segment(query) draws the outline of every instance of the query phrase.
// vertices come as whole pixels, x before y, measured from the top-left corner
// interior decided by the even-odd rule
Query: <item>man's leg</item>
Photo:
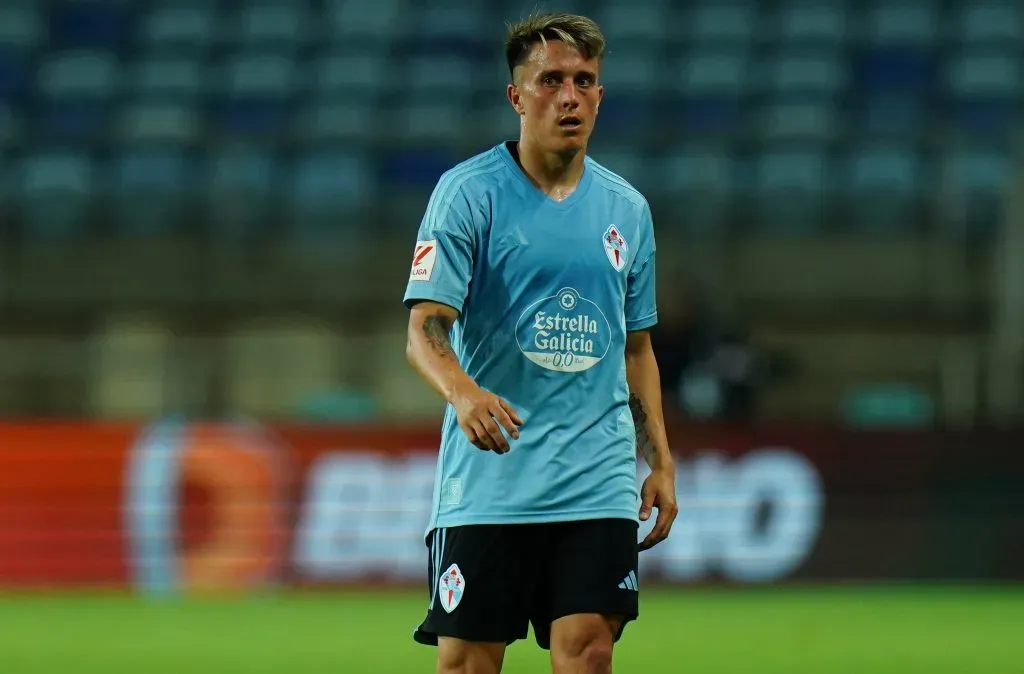
[[[430,602],[426,618],[413,637],[420,643],[438,646],[437,673],[442,674],[499,674],[507,643],[526,637],[528,625],[528,603],[523,588],[529,586],[531,580],[524,564],[526,550],[520,544],[522,535],[518,527],[502,525],[457,527],[433,532],[428,545],[430,555],[429,572]]]
[[[557,619],[552,623],[550,641],[552,672],[556,674],[611,674],[614,644],[620,632],[623,621],[622,616],[606,616],[599,614],[574,614]]]
[[[547,581],[537,596],[539,604],[534,607],[534,625],[539,645],[551,650],[552,671],[556,674],[607,674],[611,672],[613,649],[628,622],[638,617],[638,576],[637,525],[634,521],[609,519],[559,524],[550,544],[551,556],[547,562]]]
[[[500,674],[506,646],[505,642],[474,642],[448,637],[438,637],[438,651],[437,674]]]

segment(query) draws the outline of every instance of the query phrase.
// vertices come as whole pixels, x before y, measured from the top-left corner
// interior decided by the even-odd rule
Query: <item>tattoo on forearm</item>
[[[437,354],[443,356],[454,356],[454,352],[450,341],[449,335],[452,325],[449,319],[443,316],[437,315],[430,315],[425,318],[422,329],[429,343]]]
[[[637,447],[644,458],[648,465],[653,466],[655,457],[655,449],[647,428],[647,414],[639,397],[635,393],[630,393],[629,400],[629,404],[636,431],[636,439]]]

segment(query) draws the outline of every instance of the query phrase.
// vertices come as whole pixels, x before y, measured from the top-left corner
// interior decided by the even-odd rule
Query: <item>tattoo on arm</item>
[[[646,423],[647,421],[647,414],[639,397],[635,393],[630,393],[629,404],[636,430],[637,446],[648,465],[653,466],[655,457],[655,448],[650,438]]]
[[[422,325],[422,329],[429,343],[437,354],[443,357],[451,356],[455,356],[450,340],[449,335],[452,325],[451,321],[447,318],[443,316],[434,314],[426,317]]]

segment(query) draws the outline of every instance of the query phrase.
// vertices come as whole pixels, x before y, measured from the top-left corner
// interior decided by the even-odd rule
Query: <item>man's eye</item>
[[[543,78],[542,83],[546,86],[552,86],[557,84],[557,79],[552,76],[547,76]]]

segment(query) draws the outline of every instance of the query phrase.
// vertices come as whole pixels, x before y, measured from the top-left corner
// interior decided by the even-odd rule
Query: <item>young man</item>
[[[421,224],[404,301],[410,309],[407,356],[414,367],[446,401],[432,515],[427,531],[431,600],[426,618],[414,635],[418,642],[439,646],[439,673],[497,674],[507,644],[526,637],[531,622],[540,647],[550,649],[554,673],[611,672],[612,650],[626,623],[638,617],[638,552],[666,538],[676,514],[674,468],[664,429],[658,371],[647,330],[656,324],[654,238],[651,214],[645,198],[622,179],[585,156],[603,92],[598,78],[605,42],[597,25],[586,17],[546,13],[511,27],[505,47],[511,77],[506,96],[522,122],[519,141],[507,141],[451,169],[438,181]],[[635,457],[638,445],[652,471],[638,495]],[[638,544],[638,520],[647,520],[657,507],[657,521],[649,537]]]

